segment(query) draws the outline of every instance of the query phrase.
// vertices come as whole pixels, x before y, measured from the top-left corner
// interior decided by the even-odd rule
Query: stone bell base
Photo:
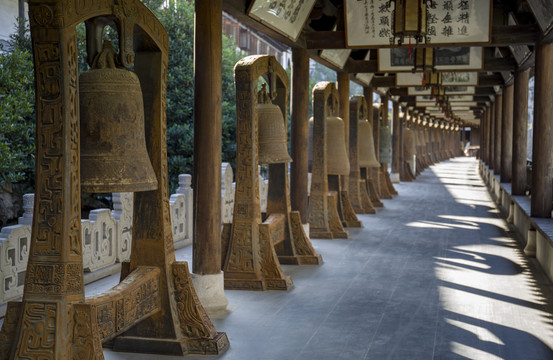
[[[200,302],[208,314],[211,314],[226,311],[228,304],[228,300],[225,295],[224,290],[224,274],[222,271],[218,274],[209,274],[203,275],[191,273],[191,276],[194,287]]]
[[[398,173],[391,173],[390,176],[392,183],[400,183],[400,174]]]

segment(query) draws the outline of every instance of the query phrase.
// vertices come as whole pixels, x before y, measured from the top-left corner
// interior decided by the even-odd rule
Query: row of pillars
[[[481,156],[484,162],[495,174],[500,176],[500,182],[511,183],[512,195],[525,195],[527,180],[526,158],[527,146],[528,97],[530,69],[516,71],[514,78],[514,83],[503,87],[503,92],[495,96],[495,101],[484,113],[481,120],[482,137]],[[543,43],[536,46],[535,55],[535,63],[534,114],[532,150],[531,216],[549,218],[553,209],[553,150],[551,146],[553,139],[553,123],[550,118],[553,114],[553,69],[550,65],[553,61],[553,43]]]
[[[204,0],[195,2],[196,19],[194,69],[195,82],[194,105],[194,170],[193,185],[195,190],[194,205],[193,272],[198,275],[220,274],[221,238],[220,232],[221,216],[221,200],[220,196],[221,178],[220,166],[221,160],[221,99],[222,19],[222,0]],[[308,211],[307,187],[308,161],[309,75],[309,54],[307,50],[295,47],[292,51],[291,96],[291,155],[293,159],[291,166],[291,205],[293,210],[299,211],[302,223],[307,223]],[[346,149],[349,141],[348,135],[349,117],[349,74],[338,73],[338,88],[340,100],[340,116],[344,120]],[[392,171],[398,173],[401,166],[399,155],[401,151],[400,142],[396,141],[393,150],[395,154]],[[399,105],[395,102],[393,114],[394,134],[400,134]],[[366,88],[364,93],[368,107],[368,114],[372,114],[372,88]],[[373,131],[375,139],[375,148],[378,149],[379,122],[375,122]],[[388,112],[383,110],[383,125],[388,126]],[[387,107],[389,97],[383,96],[383,106]],[[347,190],[348,182],[346,181],[341,185]]]

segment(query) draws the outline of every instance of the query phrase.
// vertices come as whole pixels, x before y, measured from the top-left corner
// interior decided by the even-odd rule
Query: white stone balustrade
[[[133,204],[133,193],[112,193],[113,210],[105,209],[97,209],[90,212],[89,219],[81,219],[83,250],[83,266],[85,270],[85,282],[90,282],[118,271],[120,268],[113,266],[128,259],[130,255],[132,238]],[[34,194],[26,194],[23,198],[23,208],[25,212],[18,220],[18,225],[8,226],[1,229],[0,234],[0,318],[5,310],[5,303],[17,299],[22,296],[30,244],[34,202]],[[170,198],[170,211],[175,248],[178,249],[191,244],[193,233],[193,190],[191,186],[191,175],[179,175],[179,188]],[[221,169],[222,173],[221,210],[223,223],[232,222],[234,203],[235,185],[233,181],[233,170],[229,163],[222,163]],[[268,184],[260,177],[260,194],[261,210],[266,212]]]

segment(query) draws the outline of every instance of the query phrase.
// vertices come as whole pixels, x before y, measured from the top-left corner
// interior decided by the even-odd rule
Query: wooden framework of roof
[[[492,0],[492,23],[489,43],[476,45],[482,48],[483,66],[478,72],[478,83],[473,100],[476,104],[470,108],[476,119],[480,117],[485,109],[492,103],[497,92],[501,92],[502,86],[512,84],[514,72],[533,67],[535,59],[534,48],[537,43],[553,41],[553,20],[549,22],[549,26],[543,30],[543,19],[553,19],[553,4],[546,0]],[[321,57],[321,51],[325,49],[346,49],[346,33],[344,17],[344,7],[346,0],[317,0],[297,40],[294,41],[278,32],[248,16],[248,9],[253,0],[223,0],[223,9],[246,24],[293,48],[302,48],[307,50],[312,59],[338,72],[350,74],[350,80],[365,86],[369,86],[379,93],[387,92],[403,105],[412,108],[416,111],[425,112],[426,108],[416,107],[415,96],[408,95],[407,87],[396,87],[396,73],[379,73],[378,68],[377,51],[368,51],[379,47],[353,48],[343,68],[339,68]],[[361,73],[370,73],[375,74],[370,84],[364,83],[354,75]],[[420,43],[417,47],[436,47],[441,45]],[[523,56],[515,53],[521,46],[527,49]],[[480,120],[474,120],[472,124],[477,125]]]

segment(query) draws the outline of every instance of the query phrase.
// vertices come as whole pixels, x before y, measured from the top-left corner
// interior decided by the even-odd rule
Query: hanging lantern
[[[392,162],[392,142],[390,130],[389,126],[380,126],[380,163],[388,164]]]
[[[415,48],[415,61],[414,68],[411,70],[414,72],[418,70],[425,71],[433,71],[435,64],[435,52],[433,48],[429,47],[423,48]]]
[[[423,83],[422,85],[426,87],[441,86],[442,84],[442,76],[441,72],[431,71],[425,71],[423,77]]]
[[[405,37],[414,38],[417,44],[423,41],[427,42],[427,0],[394,0],[394,9],[392,15],[392,28],[393,36],[391,39],[391,44],[395,44],[396,37],[398,39],[398,43],[400,46],[403,42]]]
[[[287,137],[284,122],[284,118],[280,108],[276,105],[272,104],[270,97],[266,89],[266,84],[263,84],[261,89],[258,94],[258,103],[257,107],[258,113],[258,148],[259,158],[258,162],[262,165],[292,162],[292,160],[288,152],[287,141]]]
[[[364,121],[359,121],[358,126],[359,148],[359,167],[366,167],[370,168],[375,167],[380,167],[380,164],[376,158],[375,151],[373,134],[372,129],[372,125],[368,121],[362,120]]]
[[[105,41],[102,50],[96,57],[91,70],[82,73],[79,78],[80,130],[81,163],[80,168],[82,191],[94,193],[117,192],[131,192],[155,190],[158,186],[157,179],[150,161],[145,140],[143,97],[139,80],[135,73],[116,67],[115,54],[110,41]]]

